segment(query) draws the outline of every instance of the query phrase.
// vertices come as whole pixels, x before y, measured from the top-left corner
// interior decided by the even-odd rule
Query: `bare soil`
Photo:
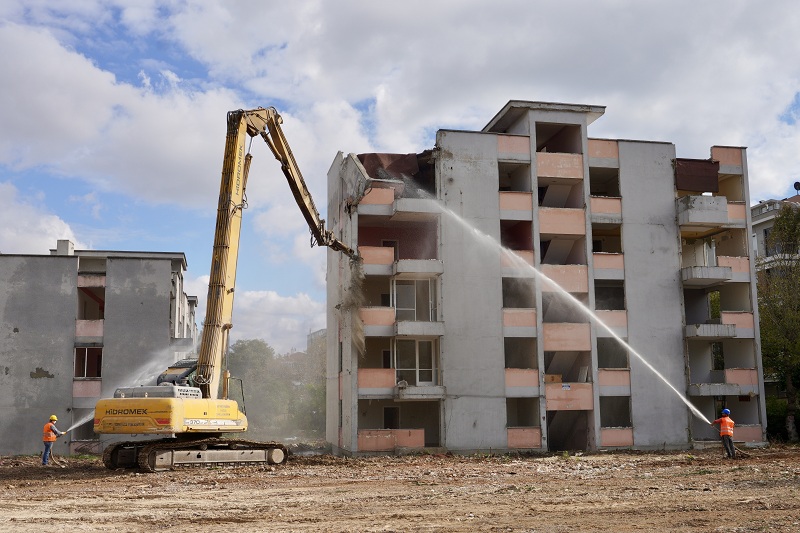
[[[441,456],[431,455],[351,459],[328,456],[292,456],[285,466],[178,470],[151,474],[106,470],[98,459],[58,458],[62,466],[40,467],[38,457],[0,457],[0,531],[113,531],[117,533],[147,531],[433,531],[567,532],[584,531],[800,531],[800,448],[775,447],[747,452],[751,456],[730,460],[722,458],[720,450],[662,453],[612,453],[576,456]]]

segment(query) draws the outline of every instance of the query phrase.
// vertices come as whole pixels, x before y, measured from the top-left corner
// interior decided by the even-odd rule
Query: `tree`
[[[800,221],[800,209],[785,204],[776,217],[773,228],[769,234],[766,245],[770,253],[761,261],[758,278],[758,293],[763,363],[766,370],[779,378],[784,385],[787,399],[786,428],[789,440],[795,442],[799,441],[796,421],[797,403],[797,388],[800,383],[800,303]]]

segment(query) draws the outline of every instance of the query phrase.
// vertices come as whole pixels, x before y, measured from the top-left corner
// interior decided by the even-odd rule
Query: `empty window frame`
[[[75,347],[74,362],[74,377],[79,378],[101,378],[102,356],[102,347]]]
[[[437,320],[436,290],[436,279],[393,279],[392,284],[393,306],[396,310],[396,321],[420,321],[431,322]]]
[[[435,340],[415,339],[395,339],[394,366],[396,370],[396,382],[404,381],[410,386],[435,385],[437,380],[438,350]]]

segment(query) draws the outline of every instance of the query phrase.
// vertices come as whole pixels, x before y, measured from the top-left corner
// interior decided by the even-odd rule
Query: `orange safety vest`
[[[729,436],[733,437],[733,429],[735,424],[733,420],[729,417],[725,416],[718,419],[713,422],[720,424],[720,436]]]
[[[43,442],[55,442],[57,439],[57,435],[55,426],[52,422],[48,422],[48,423],[44,425],[43,432]]]

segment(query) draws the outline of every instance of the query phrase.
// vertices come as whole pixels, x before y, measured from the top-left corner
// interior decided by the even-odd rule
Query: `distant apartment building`
[[[763,259],[767,259],[774,254],[774,250],[769,249],[767,245],[767,240],[774,223],[775,218],[785,204],[795,208],[800,208],[800,195],[796,195],[779,201],[774,199],[761,201],[751,207],[752,229],[752,245],[756,256]]]
[[[765,414],[745,148],[713,146],[708,160],[677,159],[673,143],[589,138],[588,126],[606,111],[600,106],[511,101],[480,131],[438,130],[434,149],[418,154],[339,154],[329,170],[329,220],[344,242],[358,251],[363,260],[361,276],[344,255],[328,252],[328,355],[327,438],[337,453],[352,454],[435,448],[459,452],[532,450],[679,449],[718,441],[716,430],[693,414],[680,397],[611,333],[619,335],[710,420],[724,407],[730,408],[737,423],[736,440],[754,443],[765,441]],[[594,321],[526,266],[540,270],[598,316],[611,332]],[[485,243],[472,228],[512,250],[524,267]]]
[[[97,399],[112,396],[116,387],[133,385],[132,380],[148,374],[152,375],[192,350],[197,333],[195,318],[196,297],[184,293],[183,277],[187,266],[184,253],[76,250],[70,241],[62,240],[49,255],[0,255],[0,425],[7,430],[0,442],[0,454],[37,453],[41,446],[41,430],[50,415],[57,414],[61,431],[84,418],[89,421],[58,441],[55,453],[99,451],[100,444],[92,429],[92,414]]]

